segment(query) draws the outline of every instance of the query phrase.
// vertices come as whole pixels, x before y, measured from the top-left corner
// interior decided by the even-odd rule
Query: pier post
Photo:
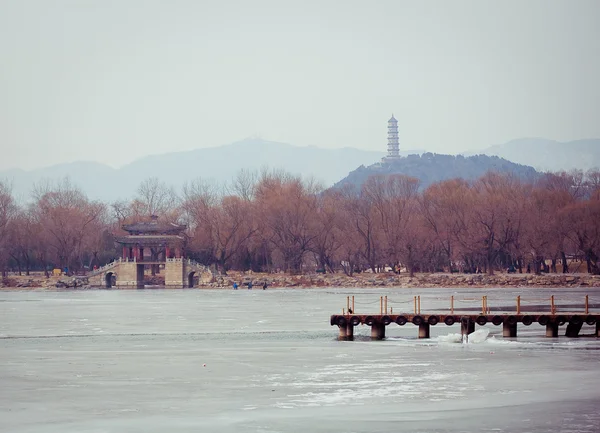
[[[345,339],[351,341],[353,340],[353,333],[354,327],[350,321],[349,320],[346,326],[346,334]]]
[[[548,322],[546,325],[546,337],[553,338],[557,338],[558,336],[558,332],[559,326],[557,322]]]
[[[469,317],[464,316],[466,317],[461,317],[461,335],[467,335],[467,336],[475,331],[475,322]]]
[[[596,337],[600,337],[600,321],[596,320]]]
[[[517,337],[517,323],[513,324],[507,323],[506,320],[503,324],[503,337],[506,337],[513,338]]]
[[[343,326],[338,325],[339,329],[339,333],[338,340],[346,340],[347,338],[347,326],[349,325]]]
[[[385,338],[385,327],[382,323],[378,321],[374,321],[372,325],[371,326],[371,339],[376,340],[381,340]]]
[[[579,331],[580,331],[582,327],[582,323],[576,323],[568,322],[567,327],[565,332],[565,336],[568,337],[575,338],[579,336]]]
[[[424,338],[430,338],[430,327],[429,323],[421,323],[419,326],[418,337],[419,339]]]

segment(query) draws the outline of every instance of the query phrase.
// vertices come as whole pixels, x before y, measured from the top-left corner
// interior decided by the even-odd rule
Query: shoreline
[[[474,274],[422,273],[415,274],[412,278],[405,274],[381,273],[377,274],[369,273],[356,274],[351,277],[344,274],[311,274],[293,275],[281,273],[276,274],[232,271],[225,275],[217,275],[209,282],[203,282],[192,288],[176,288],[149,284],[145,290],[162,289],[200,290],[205,289],[232,289],[234,282],[238,284],[238,290],[248,290],[247,283],[252,281],[253,286],[252,290],[262,290],[263,283],[267,281],[267,289],[293,288],[302,289],[341,288],[382,288],[399,289],[432,288],[492,289],[505,288],[513,289],[522,288],[600,288],[600,276],[587,274],[518,274],[497,273],[493,275]],[[102,287],[85,285],[79,287],[56,287],[60,282],[71,281],[74,277],[63,276],[46,278],[42,275],[13,275],[0,281],[0,290],[47,290],[49,291],[106,289]],[[131,287],[121,287],[116,286],[105,290],[139,290]]]

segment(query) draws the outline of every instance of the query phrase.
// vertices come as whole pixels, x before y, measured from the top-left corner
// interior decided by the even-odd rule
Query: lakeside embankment
[[[483,274],[471,274],[419,273],[412,277],[404,274],[382,273],[378,274],[368,273],[355,274],[352,278],[344,274],[315,274],[293,275],[282,273],[273,273],[236,272],[232,271],[225,275],[218,275],[210,282],[200,283],[197,288],[216,288],[231,289],[236,282],[240,289],[247,289],[247,283],[251,281],[254,289],[261,289],[265,281],[270,288],[309,288],[342,287],[364,288],[375,287],[406,288],[448,287],[457,288],[491,288],[506,287],[510,288],[527,287],[600,287],[600,276],[585,274],[517,274],[497,273],[491,276]],[[46,278],[42,275],[11,275],[0,282],[0,288],[8,289],[15,288],[23,289],[28,288],[55,290],[63,282],[72,287],[73,278],[62,276]],[[91,288],[85,283],[85,277],[77,277],[81,289]]]

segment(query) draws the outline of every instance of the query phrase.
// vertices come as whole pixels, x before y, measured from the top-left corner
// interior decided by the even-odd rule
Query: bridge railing
[[[194,267],[200,269],[203,271],[208,271],[214,274],[213,270],[208,266],[200,263],[188,258],[187,260],[186,258],[186,262],[189,266]]]
[[[115,267],[115,266],[123,261],[125,261],[121,258],[117,259],[119,260],[115,260],[104,265],[98,268],[87,274],[88,278],[90,276],[94,276],[102,273],[110,269]]]

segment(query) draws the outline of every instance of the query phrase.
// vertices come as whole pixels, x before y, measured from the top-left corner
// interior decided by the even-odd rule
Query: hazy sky
[[[529,135],[559,140],[600,137],[600,1],[484,1],[319,1],[81,0],[0,0],[0,169],[18,167],[26,169],[78,160],[95,160],[118,167],[143,155],[222,145],[254,135],[302,146],[350,147],[386,151],[386,123],[392,112],[399,121],[400,148],[449,153],[481,148]]]

